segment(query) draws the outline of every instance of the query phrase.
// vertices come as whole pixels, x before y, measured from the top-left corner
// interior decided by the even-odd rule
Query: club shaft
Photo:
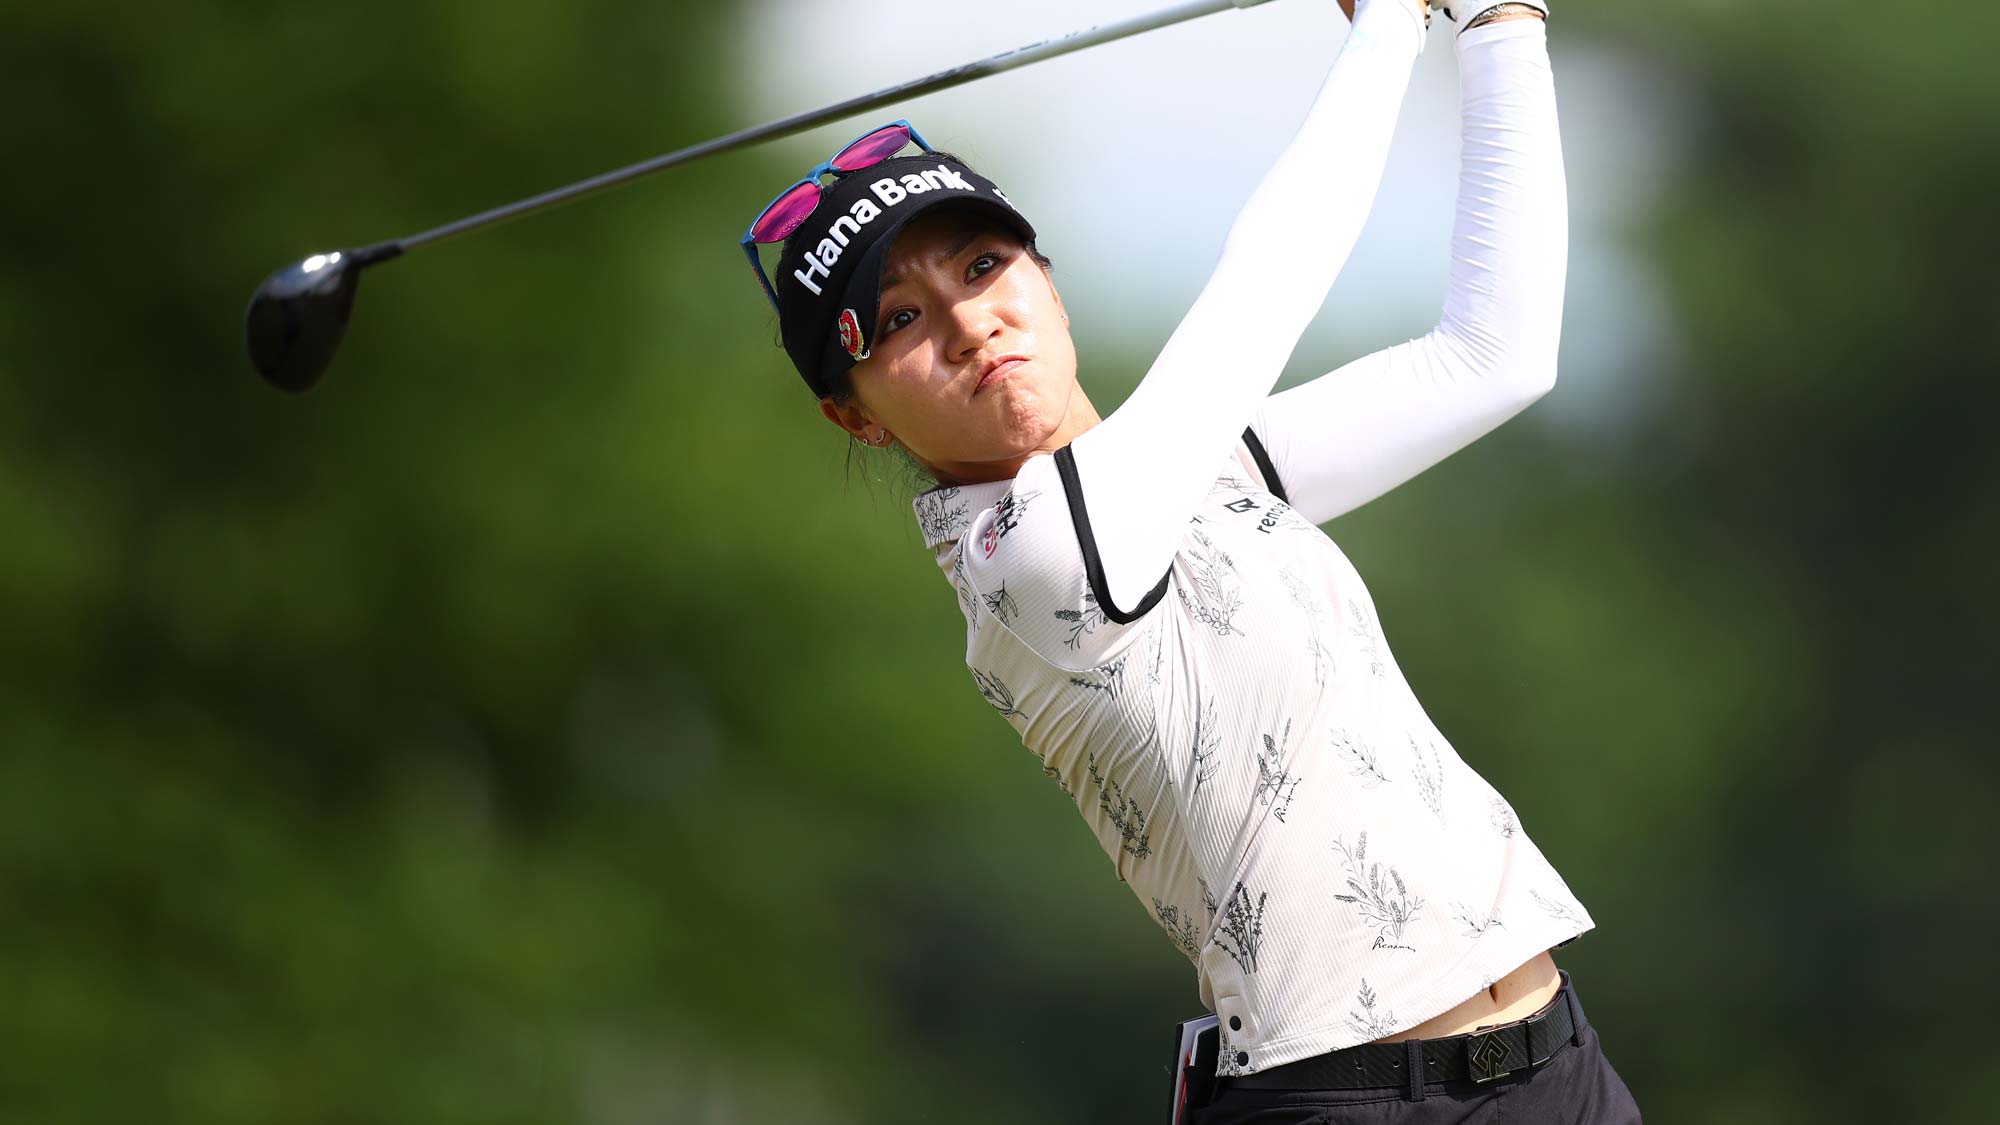
[[[355,252],[363,264],[389,259],[413,249],[579,199],[692,160],[803,132],[839,119],[1094,46],[1228,9],[1253,7],[1267,0],[1187,0],[1154,12],[1082,30],[949,69],[931,75],[659,156],[403,238],[371,246]]]

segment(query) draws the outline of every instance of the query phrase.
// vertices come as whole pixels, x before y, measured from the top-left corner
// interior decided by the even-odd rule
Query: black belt
[[[1442,1038],[1360,1045],[1223,1080],[1230,1087],[1266,1089],[1351,1089],[1392,1086],[1408,1086],[1420,1098],[1422,1087],[1409,1082],[1413,1069],[1421,1069],[1424,1082],[1460,1081],[1488,1082],[1546,1061],[1567,1045],[1582,1045],[1583,1017],[1565,972],[1561,989],[1543,1010],[1521,1020],[1473,1033]]]

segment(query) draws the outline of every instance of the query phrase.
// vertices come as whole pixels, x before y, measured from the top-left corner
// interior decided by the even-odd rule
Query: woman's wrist
[[[1504,2],[1487,9],[1474,17],[1467,25],[1465,31],[1495,23],[1524,18],[1545,18],[1544,13],[1531,4],[1514,2]]]

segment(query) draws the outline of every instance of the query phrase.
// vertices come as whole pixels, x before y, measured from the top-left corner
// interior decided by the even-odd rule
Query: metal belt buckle
[[[1473,1034],[1467,1037],[1465,1046],[1467,1070],[1475,1083],[1485,1083],[1505,1077],[1511,1073],[1511,1069],[1500,1069],[1510,1053],[1508,1045],[1496,1031]]]

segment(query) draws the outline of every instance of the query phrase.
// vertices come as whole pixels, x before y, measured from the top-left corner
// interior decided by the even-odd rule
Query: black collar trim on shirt
[[[1146,615],[1164,595],[1169,580],[1166,573],[1131,612],[1119,609],[1112,600],[1083,497],[1083,491],[1071,448],[1066,445],[1053,455],[1064,486],[1092,594],[1109,620],[1126,625]],[[1013,487],[1012,479],[969,485],[934,489],[914,497],[913,506],[928,549],[960,539],[974,514],[999,502]],[[1273,463],[1252,428],[1245,428],[1243,440],[1264,479],[1266,489],[1283,502],[1290,503]]]
[[[1137,607],[1129,612],[1120,610],[1112,600],[1084,501],[1082,487],[1071,446],[1064,446],[1053,454],[1066,493],[1069,509],[1076,532],[1088,580],[1099,609],[1112,621],[1121,624],[1129,624],[1141,618],[1155,606],[1166,592],[1169,575],[1164,573],[1156,586],[1145,595]]]
[[[1266,489],[1282,502],[1290,503],[1278,474],[1264,446],[1256,435],[1253,428],[1246,427],[1243,437],[1245,443],[1264,480]]]

